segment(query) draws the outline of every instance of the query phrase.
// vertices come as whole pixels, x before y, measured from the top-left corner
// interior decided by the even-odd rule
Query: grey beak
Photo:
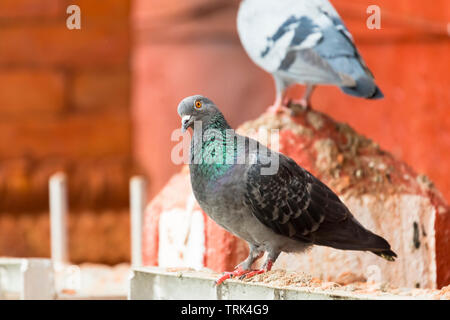
[[[191,126],[193,117],[190,115],[186,115],[182,117],[182,125],[181,127],[182,133],[186,132],[187,129]]]

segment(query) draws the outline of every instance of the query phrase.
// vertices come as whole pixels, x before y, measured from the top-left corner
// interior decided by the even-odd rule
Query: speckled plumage
[[[233,163],[193,163],[189,165],[193,192],[202,209],[217,223],[225,229],[248,242],[250,247],[250,256],[240,265],[248,270],[256,258],[264,251],[268,251],[268,260],[275,261],[280,252],[300,252],[313,244],[348,250],[370,251],[391,261],[396,256],[387,241],[364,228],[353,216],[347,208],[333,192],[324,184],[289,158],[273,151],[247,137],[229,135],[230,127],[219,110],[212,101],[201,96],[192,96],[183,100],[178,107],[178,112],[183,118],[183,128],[192,126],[195,120],[202,123],[202,127],[195,129],[191,144],[191,163],[195,159],[209,159],[214,149],[223,156],[229,155]],[[274,175],[261,175],[261,169],[273,164],[276,158],[278,162],[278,169]],[[207,131],[212,128],[216,129],[218,133],[213,140],[204,137]],[[196,101],[202,101],[204,110],[196,110],[193,106]],[[245,163],[239,163],[237,159],[245,159]],[[249,148],[252,142],[257,148]],[[225,141],[231,143],[224,148]],[[199,143],[206,140],[206,146]]]

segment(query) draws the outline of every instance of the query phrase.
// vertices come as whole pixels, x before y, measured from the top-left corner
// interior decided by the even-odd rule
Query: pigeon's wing
[[[261,175],[262,164],[253,164],[247,172],[245,205],[249,207],[254,216],[261,222],[275,232],[290,238],[319,245],[329,246],[339,249],[371,251],[389,260],[393,259],[396,255],[390,249],[390,245],[386,240],[364,228],[354,217],[334,192],[319,180],[298,165],[290,158],[280,155],[278,172],[274,175]]]
[[[309,79],[310,75],[307,69],[304,68],[304,64],[309,64],[316,69],[319,76],[324,70],[329,77],[322,76],[319,80],[324,83],[332,83],[346,86],[350,86],[354,85],[359,77],[364,76],[372,78],[371,73],[362,59],[354,43],[350,33],[343,23],[339,16],[320,7],[316,7],[317,12],[314,20],[307,15],[300,15],[297,19],[298,23],[293,30],[295,34],[286,52],[286,56],[280,67],[280,71],[288,76],[304,80]],[[313,55],[317,55],[316,63],[312,63],[304,58]],[[310,79],[313,81],[318,81],[315,79]],[[286,60],[291,61],[288,64]]]
[[[268,61],[282,57],[277,69],[273,71],[287,81],[297,81],[303,83],[325,83],[339,85],[345,84],[350,85],[354,84],[349,77],[335,70],[323,54],[324,50],[318,50],[326,42],[331,39],[327,24],[331,26],[331,22],[325,14],[318,12],[318,8],[314,7],[315,15],[310,15],[306,12],[292,15],[284,21],[274,33],[269,37],[267,37],[265,49],[261,52],[261,59]],[[328,48],[326,53],[329,54],[330,50],[334,50],[334,55],[343,54],[348,54],[353,50],[351,46],[345,42],[338,47],[339,42],[334,42],[335,48]],[[290,40],[286,47],[281,44],[286,41],[286,37]]]
[[[362,58],[358,50],[355,45],[353,37],[350,32],[345,25],[343,21],[333,6],[328,1],[324,1],[320,0],[321,3],[318,6],[318,10],[330,20],[331,20],[333,26],[337,31],[343,35],[345,40],[351,45],[350,56],[354,57],[363,69],[365,73],[373,78],[373,74],[367,66],[365,62]],[[332,45],[331,43],[328,45]]]
[[[315,19],[311,21],[315,33],[320,32],[321,37],[315,36],[316,41],[310,41],[312,37],[294,37],[290,45],[287,50],[285,58],[280,65],[279,72],[286,77],[290,77],[306,82],[335,84],[341,86],[343,91],[352,95],[368,98],[382,98],[383,96],[381,92],[375,83],[373,75],[362,58],[354,43],[352,36],[337,13],[328,1],[323,1],[322,6],[318,5]],[[311,77],[311,71],[304,67],[306,63],[320,70],[315,73],[316,77]],[[320,62],[311,65],[311,60],[305,60],[305,54],[308,56],[315,55],[321,58],[315,60]],[[305,31],[300,31],[303,26],[299,24],[295,32],[300,33]],[[329,77],[321,76],[324,70]],[[307,15],[301,19],[308,19]]]
[[[335,224],[345,220],[351,215],[346,207],[334,193],[326,186],[308,172],[300,167],[290,158],[280,155],[278,172],[274,175],[261,175],[261,165],[255,164],[248,169],[246,180],[246,204],[251,210],[255,217],[265,225],[277,233],[288,237],[306,241],[313,241],[313,233],[319,230],[322,224]]]
[[[276,74],[284,79],[286,83],[295,82],[317,84],[323,84],[346,85],[351,86],[356,84],[348,75],[337,73],[330,64],[312,49],[306,48],[302,49],[290,48],[287,52],[285,57],[282,61],[281,64],[276,72]]]

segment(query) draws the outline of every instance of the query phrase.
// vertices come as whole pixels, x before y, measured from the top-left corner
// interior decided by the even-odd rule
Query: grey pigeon
[[[313,245],[329,246],[337,249],[350,250],[369,251],[392,262],[396,256],[386,240],[364,228],[355,218],[334,192],[323,183],[288,157],[273,151],[252,139],[238,135],[233,131],[216,105],[210,100],[200,95],[196,95],[183,99],[178,106],[178,112],[182,120],[182,131],[193,128],[190,153],[190,174],[193,193],[204,212],[219,225],[248,243],[250,250],[248,258],[236,267],[234,272],[226,274],[218,283],[232,276],[249,276],[269,270],[281,252],[301,252]],[[265,252],[269,254],[261,270],[251,271],[252,263]],[[269,173],[269,168],[277,169]]]
[[[306,107],[310,107],[310,98],[315,85],[322,84],[339,86],[345,94],[370,99],[382,98],[383,94],[375,83],[374,78],[355,46],[352,36],[331,4],[326,0],[242,0],[238,14],[237,23],[239,35],[243,46],[250,57],[255,63],[274,77],[276,89],[276,98],[275,109],[279,110],[283,102],[284,93],[287,87],[297,83],[306,85],[306,92],[301,102]]]

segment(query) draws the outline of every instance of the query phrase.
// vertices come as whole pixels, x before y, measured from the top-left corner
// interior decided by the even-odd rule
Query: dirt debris
[[[441,289],[435,296],[437,299],[450,300],[450,285]]]
[[[323,117],[318,113],[308,112],[306,117],[309,124],[311,124],[314,128],[315,130],[319,130],[323,127],[324,123]]]
[[[334,282],[324,281],[302,272],[295,272],[276,269],[249,278],[240,280],[247,283],[257,283],[279,288],[303,288],[315,290],[322,290],[331,291],[336,290],[350,292],[354,294],[369,295],[373,296],[394,295],[401,297],[417,297],[427,299],[433,299],[450,300],[450,285],[439,290],[408,288],[396,288],[386,282],[366,282],[364,279],[352,277],[352,275],[343,276],[343,280],[350,281],[344,284]]]
[[[255,128],[259,128],[267,130],[268,132],[272,130],[290,130],[297,135],[305,136],[309,137],[313,137],[314,130],[298,123],[291,121],[290,117],[286,116],[272,115],[268,113],[265,113],[258,118],[254,120],[248,121],[241,125],[238,129],[238,133],[242,133],[251,136],[255,135]]]
[[[248,282],[255,282],[262,283],[277,287],[303,287],[312,286],[316,284],[318,279],[314,281],[312,281],[313,278],[305,273],[299,272],[290,272],[283,270],[273,270],[260,274],[248,279],[244,279],[243,281]]]

